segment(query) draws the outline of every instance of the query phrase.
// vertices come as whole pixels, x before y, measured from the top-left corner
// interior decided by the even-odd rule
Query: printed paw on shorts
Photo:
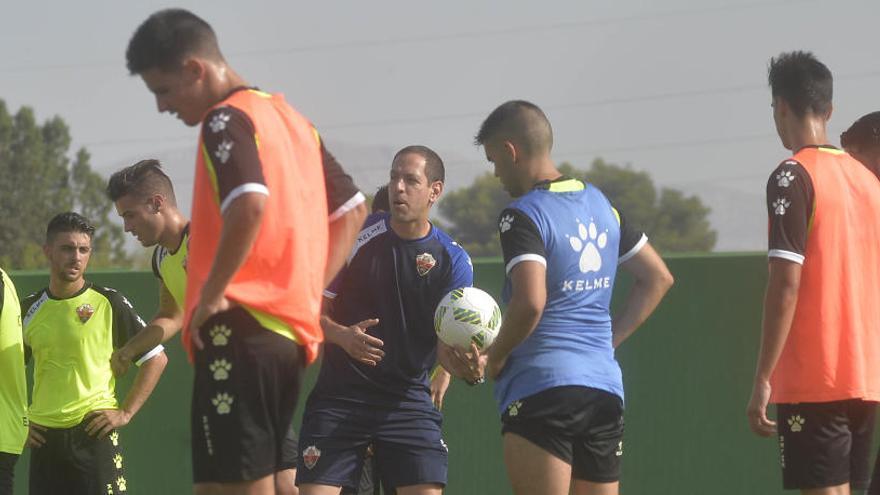
[[[228,326],[220,324],[222,325],[216,325],[209,330],[209,335],[214,346],[226,346],[229,342],[229,338],[232,332]]]
[[[213,375],[213,379],[216,381],[221,381],[229,379],[229,373],[232,368],[232,364],[225,359],[222,358],[214,360],[210,365],[209,368]]]
[[[217,414],[223,415],[227,414],[231,412],[232,405],[234,401],[234,397],[227,393],[218,393],[212,400],[212,404],[215,406]]]

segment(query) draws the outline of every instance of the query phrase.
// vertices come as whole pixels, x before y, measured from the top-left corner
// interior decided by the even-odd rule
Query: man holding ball
[[[643,233],[631,227],[596,187],[562,175],[551,159],[552,129],[542,110],[527,101],[510,101],[496,108],[483,123],[477,137],[502,184],[515,200],[499,215],[499,229],[507,276],[503,298],[508,307],[496,340],[477,364],[485,365],[487,375],[496,380],[495,395],[502,417],[504,458],[515,494],[617,495],[623,430],[623,389],[620,369],[613,351],[645,321],[672,284],[672,276]],[[611,295],[618,265],[636,278],[622,311],[612,319],[610,312]],[[453,374],[468,373],[461,362],[455,360]],[[472,370],[476,361],[472,348],[469,364]]]

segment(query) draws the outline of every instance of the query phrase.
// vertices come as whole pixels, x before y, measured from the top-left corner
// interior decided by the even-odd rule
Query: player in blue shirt
[[[442,194],[445,173],[440,157],[424,146],[408,146],[397,153],[392,163],[389,185],[390,213],[380,213],[369,216],[345,267],[326,294],[332,301],[322,324],[327,337],[320,374],[306,404],[300,442],[300,462],[296,477],[302,495],[338,494],[342,486],[355,486],[368,444],[374,447],[374,458],[384,487],[402,494],[440,494],[447,481],[447,450],[441,436],[441,415],[432,402],[428,378],[437,361],[437,340],[433,325],[434,310],[444,295],[454,288],[472,285],[473,271],[468,254],[447,235],[428,221],[430,208]],[[335,334],[347,332],[357,334],[372,345],[362,347],[364,355],[351,355],[333,341],[339,341]]]
[[[552,129],[544,113],[532,103],[514,100],[498,107],[487,117],[476,137],[506,191],[515,199],[499,216],[499,230],[507,274],[503,299],[508,307],[498,337],[488,351],[486,373],[496,380],[495,395],[502,415],[504,455],[509,477],[515,494],[559,494],[598,495],[617,494],[623,429],[623,392],[621,372],[613,352],[651,313],[672,284],[672,276],[643,233],[632,228],[596,187],[561,175],[551,158]],[[622,311],[613,318],[610,313],[611,295],[618,265],[634,276],[635,282]],[[469,370],[456,362],[449,364],[455,374],[467,376]]]

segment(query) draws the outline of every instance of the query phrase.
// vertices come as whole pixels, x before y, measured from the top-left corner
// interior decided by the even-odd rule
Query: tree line
[[[61,117],[55,116],[42,123],[37,123],[33,110],[26,106],[11,115],[4,100],[0,100],[0,192],[0,266],[9,269],[40,269],[46,266],[42,252],[46,223],[59,211],[74,210],[89,218],[97,228],[93,241],[92,268],[129,268],[143,256],[126,252],[123,230],[112,220],[115,215],[114,207],[104,194],[106,179],[92,169],[88,151],[82,147],[70,156],[71,138],[69,128]],[[696,252],[713,250],[717,237],[708,220],[709,210],[697,196],[688,196],[670,187],[658,190],[648,173],[596,159],[589,169],[579,169],[566,162],[559,167],[564,174],[582,179],[599,187],[632,224],[648,233],[654,246],[662,252]],[[496,179],[489,172],[476,178],[470,186],[446,192],[440,202],[438,224],[442,226],[474,256],[500,256],[497,229],[498,213],[511,201]]]

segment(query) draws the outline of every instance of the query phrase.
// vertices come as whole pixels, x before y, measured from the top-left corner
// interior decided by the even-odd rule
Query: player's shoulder
[[[20,302],[23,310],[32,306],[42,299],[48,299],[48,287],[44,287],[44,288],[29,294],[22,298]]]
[[[365,220],[356,240],[356,244],[361,245],[366,243],[375,238],[387,233],[389,230],[389,222],[390,214],[386,212],[378,212],[369,215]]]
[[[245,111],[227,102],[226,102],[209,111],[202,120],[202,133],[206,135],[213,135],[221,133],[227,130],[233,124],[243,125],[247,127],[253,127],[252,121]]]
[[[384,236],[389,230],[388,221],[389,214],[384,212],[379,212],[368,216],[363,225],[356,238],[349,257],[349,261],[355,258],[358,254],[363,252],[364,247],[370,245],[375,245],[375,240]],[[373,248],[368,248],[367,252],[371,250]]]
[[[433,228],[435,238],[436,238],[447,252],[454,258],[463,258],[470,259],[469,255],[463,246],[458,243],[452,236],[439,227],[435,226]]]
[[[768,187],[776,187],[787,188],[799,182],[810,182],[810,175],[802,163],[794,157],[791,157],[781,161],[768,177]]]
[[[114,308],[119,308],[121,305],[129,309],[133,309],[133,306],[126,296],[116,289],[111,287],[96,284],[92,284],[89,290],[93,291],[109,301]]]
[[[46,287],[27,295],[20,301],[23,326],[26,326],[41,307],[49,298],[48,287]]]

